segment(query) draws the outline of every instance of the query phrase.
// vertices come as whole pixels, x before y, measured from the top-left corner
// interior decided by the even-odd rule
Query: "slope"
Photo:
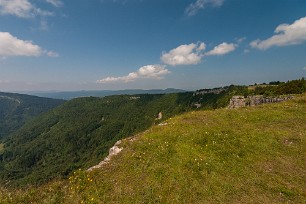
[[[147,131],[136,136],[132,141],[127,139],[123,141],[120,147],[125,148],[111,162],[92,172],[85,172],[81,170],[74,172],[68,180],[54,181],[42,186],[15,191],[0,190],[0,199],[4,203],[270,203],[304,203],[306,199],[305,186],[306,175],[305,170],[306,146],[306,94],[294,100],[281,103],[264,105],[252,108],[232,109],[224,109],[192,112],[167,120],[165,126],[155,126]]]
[[[65,101],[54,99],[44,98],[33,96],[21,94],[13,93],[6,93],[0,92],[0,140],[6,137],[13,132],[19,128],[28,120],[59,105]]]
[[[159,112],[163,113],[163,119],[188,110],[192,93],[184,93],[182,94],[154,95],[124,96],[114,96],[102,98],[80,98],[69,101],[59,107],[48,112],[29,122],[5,141],[4,149],[0,155],[0,175],[2,183],[10,181],[9,183],[23,184],[43,182],[53,177],[63,176],[67,175],[73,170],[78,168],[92,165],[96,163],[104,157],[110,148],[117,140],[129,136],[146,129],[156,122],[155,118]]]
[[[72,171],[79,168],[85,168],[93,165],[97,163],[106,156],[109,148],[119,139],[128,137],[137,133],[145,130],[154,124],[173,116],[197,108],[193,105],[200,100],[204,108],[218,107],[227,105],[228,99],[234,94],[238,94],[246,90],[246,87],[232,86],[225,91],[219,94],[208,94],[204,96],[194,96],[192,92],[167,94],[155,94],[110,96],[102,98],[96,98],[92,97],[84,98],[79,98],[71,100],[28,123],[10,137],[4,144],[4,149],[0,154],[0,183],[7,183],[10,185],[23,185],[31,183],[39,183],[47,181],[51,178],[66,176]],[[163,118],[157,121],[156,117],[161,111]]]

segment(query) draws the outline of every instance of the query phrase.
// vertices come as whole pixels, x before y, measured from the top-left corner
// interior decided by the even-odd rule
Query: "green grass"
[[[306,203],[306,174],[305,170],[306,158],[306,94],[295,100],[277,104],[264,105],[251,108],[233,109],[235,110],[222,109],[211,111],[198,111],[189,113],[167,120],[167,126],[155,126],[147,131],[136,136],[134,141],[125,140],[121,145],[124,149],[119,155],[113,158],[112,162],[102,168],[89,173],[78,171],[71,175],[70,180],[54,181],[39,187],[33,187],[22,190],[0,190],[0,203],[161,203]]]

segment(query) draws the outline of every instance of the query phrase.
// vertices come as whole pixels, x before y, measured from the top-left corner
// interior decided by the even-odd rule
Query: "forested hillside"
[[[0,140],[6,137],[11,133],[19,128],[28,120],[59,105],[65,101],[54,99],[44,98],[33,96],[21,94],[13,93],[6,93],[0,92]]]
[[[0,156],[0,178],[2,183],[23,184],[42,182],[54,177],[68,176],[74,170],[80,168],[86,168],[96,164],[105,157],[110,147],[119,139],[131,136],[137,133],[145,130],[154,124],[160,123],[163,120],[181,113],[197,108],[193,105],[199,101],[203,104],[202,108],[207,109],[225,106],[230,95],[239,94],[247,89],[244,87],[239,87],[233,86],[221,94],[210,94],[203,96],[193,96],[192,92],[168,94],[145,95],[134,95],[112,96],[101,98],[79,98],[69,101],[58,107],[36,118],[25,125],[15,133],[5,142],[4,147]],[[163,118],[158,121],[156,118],[161,111]]]

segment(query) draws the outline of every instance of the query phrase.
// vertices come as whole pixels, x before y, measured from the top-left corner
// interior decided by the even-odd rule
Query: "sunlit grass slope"
[[[132,141],[126,140],[120,145],[125,149],[110,162],[102,168],[89,173],[78,171],[71,175],[69,181],[57,181],[40,187],[11,192],[4,190],[0,193],[0,200],[4,203],[143,203],[305,203],[306,199],[306,139],[306,94],[304,96],[288,102],[258,106],[253,108],[246,108],[230,110],[222,109],[211,111],[200,111],[188,113],[168,120],[164,126],[155,126],[147,131],[136,136]]]

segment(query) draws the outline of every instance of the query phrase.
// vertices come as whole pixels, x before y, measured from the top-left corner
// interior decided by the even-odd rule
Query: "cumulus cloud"
[[[139,79],[163,79],[163,76],[170,73],[170,71],[166,69],[164,65],[147,65],[142,67],[135,72],[132,72],[127,75],[128,76],[116,77],[109,77],[99,80],[97,80],[97,83],[103,83],[122,82],[131,82],[135,81]]]
[[[186,65],[195,64],[199,63],[204,55],[204,51],[206,47],[205,43],[201,42],[196,43],[198,44],[193,43],[186,45],[182,45],[176,48],[171,50],[168,52],[163,52],[162,56],[161,57],[161,61],[166,64],[174,66],[179,65]]]
[[[278,26],[275,30],[276,34],[269,38],[265,40],[256,40],[250,43],[251,47],[256,48],[261,50],[265,50],[273,46],[284,46],[298,44],[303,43],[306,39],[306,16],[295,21],[294,23],[290,24],[282,24]]]
[[[60,7],[63,6],[63,2],[60,0],[47,0],[45,1],[51,4],[56,7]]]
[[[51,57],[55,57],[59,55],[58,54],[52,51],[48,51],[44,50],[40,47],[36,45],[32,43],[34,42],[21,40],[11,35],[10,33],[6,32],[0,32],[0,57],[22,56],[37,56],[46,55]]]
[[[224,2],[224,0],[196,0],[195,2],[190,4],[185,10],[185,12],[188,16],[192,16],[196,14],[199,10],[206,8],[207,6],[218,7],[222,6]]]
[[[228,43],[224,42],[220,44],[219,45],[214,47],[214,49],[206,53],[205,55],[209,56],[212,55],[224,55],[235,50],[236,49],[236,45],[232,43]]]
[[[39,8],[37,8],[33,5],[27,0],[0,0],[0,14],[3,15],[13,15],[22,18],[28,18],[33,17],[37,15],[42,16],[49,16],[53,15],[53,13],[48,11],[45,11]]]

